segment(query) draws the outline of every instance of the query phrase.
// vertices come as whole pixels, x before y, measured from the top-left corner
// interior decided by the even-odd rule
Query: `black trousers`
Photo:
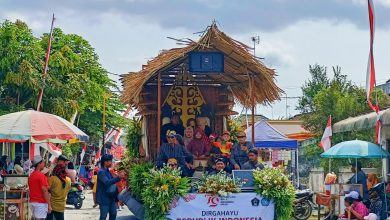
[[[59,212],[53,211],[50,213],[48,213],[46,220],[64,220],[64,212]]]

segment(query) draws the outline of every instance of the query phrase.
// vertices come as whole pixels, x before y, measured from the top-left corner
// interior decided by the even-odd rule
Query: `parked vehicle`
[[[297,191],[296,195],[296,199],[294,202],[294,210],[293,217],[298,220],[305,220],[309,219],[312,213],[313,209],[313,197],[314,193],[308,190],[304,190],[302,191]]]
[[[67,196],[67,199],[66,204],[70,205],[74,205],[76,209],[80,209],[82,207],[83,201],[85,198],[85,196],[83,194],[83,188],[81,184],[79,183],[73,183],[71,187],[69,192]]]

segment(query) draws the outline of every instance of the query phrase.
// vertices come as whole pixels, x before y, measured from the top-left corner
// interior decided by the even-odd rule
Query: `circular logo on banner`
[[[261,205],[264,206],[269,206],[270,202],[270,200],[266,198],[262,198],[261,201]]]

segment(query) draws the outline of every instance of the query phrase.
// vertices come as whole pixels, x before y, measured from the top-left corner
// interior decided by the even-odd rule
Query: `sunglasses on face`
[[[173,167],[177,166],[177,164],[168,164],[169,167]]]
[[[174,139],[176,137],[169,136],[166,138],[170,139]]]

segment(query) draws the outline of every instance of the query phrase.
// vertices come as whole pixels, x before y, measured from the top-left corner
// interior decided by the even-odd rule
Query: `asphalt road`
[[[83,205],[81,209],[75,209],[74,206],[67,205],[66,207],[65,214],[65,219],[72,220],[98,220],[99,218],[99,209],[98,207],[94,208],[92,207],[93,205],[93,201],[92,194],[90,190],[87,190],[84,192],[85,198]],[[128,209],[125,205],[123,209],[124,210],[118,211],[117,220],[137,220]]]

